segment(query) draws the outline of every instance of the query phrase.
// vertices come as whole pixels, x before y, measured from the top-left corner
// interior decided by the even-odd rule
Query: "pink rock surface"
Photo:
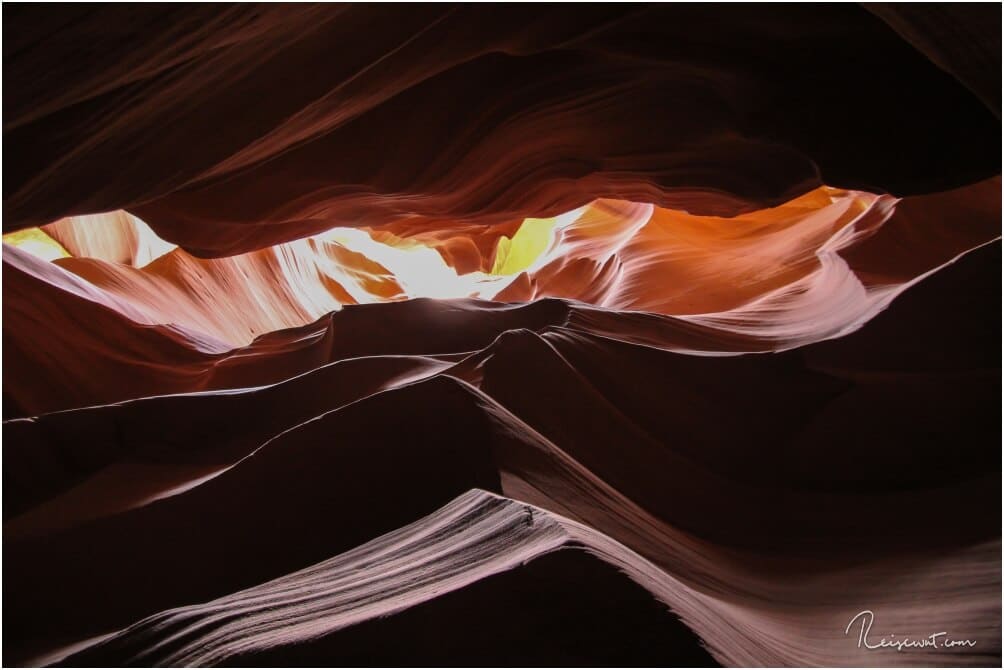
[[[1000,7],[982,6],[731,5],[302,5],[4,6],[3,485],[4,665],[513,666],[997,666],[1001,663],[1000,372]]]

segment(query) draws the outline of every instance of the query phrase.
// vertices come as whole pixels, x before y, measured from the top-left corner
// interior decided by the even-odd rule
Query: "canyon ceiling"
[[[3,448],[4,664],[135,665],[999,665],[1001,656],[1000,436],[1001,5],[518,4],[4,5]],[[851,619],[864,610],[874,612],[873,638],[918,639],[946,630],[938,645],[868,649]]]

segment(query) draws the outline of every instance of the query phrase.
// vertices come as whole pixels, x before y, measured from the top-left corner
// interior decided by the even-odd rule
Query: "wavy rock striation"
[[[1000,266],[998,244],[972,253],[918,285],[856,334],[779,354],[705,358],[621,342],[559,326],[506,331],[483,350],[460,360],[356,357],[267,388],[154,398],[6,422],[4,502],[22,512],[5,522],[5,562],[20,580],[5,587],[5,605],[20,615],[7,629],[11,658],[51,659],[65,646],[112,632],[159,611],[214,600],[323,560],[474,487],[489,488],[586,524],[653,563],[669,577],[715,595],[685,610],[680,597],[665,599],[709,646],[717,661],[732,664],[946,663],[986,664],[1000,649],[991,611],[1000,606],[997,589],[978,586],[1000,578],[997,521],[985,514],[1001,483],[992,466],[999,452],[980,439],[991,427],[999,358],[977,358],[950,340],[976,342],[989,327],[950,297],[989,264]],[[860,651],[843,632],[847,618],[869,606],[900,633],[937,625],[982,641],[972,652],[928,651],[923,655]],[[905,354],[885,323],[916,335],[936,307],[941,318],[959,313],[949,338],[939,341],[955,358],[931,360]],[[541,640],[527,646],[527,660],[559,652]],[[505,318],[562,303],[542,302],[494,313]],[[99,646],[92,662],[124,662],[126,658]],[[402,311],[422,304],[406,302],[357,309]],[[935,330],[914,348],[925,352],[944,334]],[[947,441],[958,445],[950,461],[941,457]],[[897,519],[894,533],[871,515]],[[373,497],[373,481],[394,495]],[[147,653],[147,640],[128,654]],[[232,556],[255,557],[235,566]]]
[[[999,10],[992,6],[412,5],[134,5],[48,9],[4,6],[4,135],[3,356],[4,663],[8,665],[470,665],[993,666],[1001,662],[1000,423],[1000,305]]]
[[[727,215],[777,205],[822,184],[907,195],[949,189],[999,173],[998,118],[975,95],[874,15],[856,6],[743,8],[687,7],[435,6],[400,8],[306,5],[298,7],[99,8],[52,15],[34,7],[9,10],[5,76],[18,95],[4,104],[4,136],[9,162],[5,184],[4,231],[50,222],[64,216],[127,209],[149,223],[160,236],[200,256],[223,256],[262,248],[338,226],[381,226],[395,220],[501,222],[562,213],[604,196],[704,214]],[[962,26],[999,22],[999,12],[990,7],[956,15]],[[991,43],[970,40],[970,49],[997,59]]]

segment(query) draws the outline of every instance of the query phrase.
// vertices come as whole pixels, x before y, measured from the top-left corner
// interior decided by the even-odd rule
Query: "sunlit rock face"
[[[132,7],[127,14],[108,6],[54,17],[43,9],[19,7],[4,79],[19,95],[5,103],[6,170],[4,230],[48,223],[62,216],[126,209],[144,219],[161,237],[204,257],[232,255],[340,226],[378,226],[397,219],[424,218],[496,223],[562,214],[603,196],[703,214],[729,215],[781,204],[823,183],[902,195],[947,190],[999,172],[999,152],[986,138],[1000,133],[998,121],[972,93],[878,17],[859,7],[734,8],[725,14],[715,6],[600,6],[571,9],[546,6],[413,6],[391,13],[363,5],[292,7]],[[969,49],[997,54],[993,36],[966,27],[994,23],[975,11],[914,30],[933,45],[967,34]]]
[[[309,323],[343,306],[424,298],[474,298],[515,303],[555,296],[604,308],[675,316],[697,326],[748,338],[748,350],[788,348],[854,331],[917,279],[998,236],[993,200],[1001,185],[998,178],[962,190],[904,201],[906,210],[897,215],[895,197],[822,187],[778,207],[726,219],[692,215],[647,204],[601,200],[559,216],[479,229],[477,242],[464,237],[469,229],[443,222],[438,230],[411,235],[393,226],[374,230],[337,227],[312,237],[229,258],[203,260],[161,241],[142,221],[125,213],[65,219],[46,227],[7,235],[5,242],[69,271],[99,302],[145,324],[175,326],[230,347],[248,346],[258,335]],[[918,220],[918,213],[967,199],[973,214],[959,225],[937,217]],[[45,275],[57,287],[64,274],[19,255],[11,262],[37,279]],[[475,253],[455,267],[458,239],[467,239]],[[938,245],[927,245],[910,233],[920,225]],[[894,240],[899,249],[894,257],[881,254]]]
[[[64,218],[44,227],[43,232],[66,250],[66,256],[92,258],[137,267],[144,267],[154,260],[174,249],[175,245],[164,242],[140,219],[124,211],[111,213]]]
[[[1000,664],[1000,305],[999,7],[647,6],[113,5],[76,8],[5,7],[3,314],[4,661],[10,664],[126,665],[995,666]],[[880,640],[930,640],[941,644],[882,645]],[[864,610],[875,618],[870,634],[860,630]]]

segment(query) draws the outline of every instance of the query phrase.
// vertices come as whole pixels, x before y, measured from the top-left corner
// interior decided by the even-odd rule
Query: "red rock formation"
[[[28,7],[9,10],[5,79],[17,95],[5,103],[5,141],[10,162],[5,181],[5,231],[70,215],[128,208],[162,236],[201,256],[229,256],[341,225],[382,225],[402,217],[498,222],[567,211],[603,196],[710,214],[730,214],[782,203],[820,184],[906,194],[951,188],[999,172],[996,119],[963,87],[879,20],[857,7],[718,8],[713,6],[670,7],[420,6],[401,8],[302,5],[294,7],[110,7],[61,13]],[[974,14],[970,23],[997,22],[1000,13],[990,8]]]
[[[1001,662],[998,287],[1000,269],[999,8],[667,5],[643,6],[112,5],[59,9],[5,5],[5,193],[3,274],[4,663],[9,664],[507,665],[993,665]],[[863,610],[875,612],[873,638],[922,639],[944,630],[940,646],[865,649],[852,626]]]
[[[323,364],[362,354],[464,355],[483,347],[507,328],[563,325],[677,351],[734,352],[784,349],[853,332],[904,290],[968,250],[998,237],[1000,180],[993,179],[958,191],[906,199],[896,212],[894,199],[821,188],[781,207],[729,219],[701,217],[631,203],[600,201],[553,224],[551,241],[530,268],[519,276],[459,275],[429,248],[415,265],[398,259],[415,255],[414,239],[395,237],[394,246],[377,245],[361,231],[339,243],[337,232],[225,259],[200,260],[177,248],[141,268],[96,258],[65,258],[49,263],[9,248],[4,268],[6,310],[4,348],[10,354],[4,394],[25,415],[152,395],[273,383]],[[396,335],[374,340],[382,315],[373,310],[322,316],[347,304],[426,297],[422,290],[451,292],[456,291],[514,302],[553,296],[593,304],[602,310],[580,305],[550,309],[478,307],[451,325],[451,306],[432,303],[394,314]],[[102,250],[123,248],[133,238],[132,228],[122,228],[122,243],[106,233]],[[86,239],[75,224],[61,222],[54,232],[64,240]],[[940,215],[964,207],[968,215],[960,222]],[[617,309],[653,314],[633,316],[631,328]],[[349,328],[371,333],[355,343]],[[161,243],[143,237],[142,245],[154,249]],[[135,353],[107,343],[128,342]],[[386,268],[362,253],[380,255]],[[473,320],[485,323],[473,336]],[[489,312],[501,318],[484,321]],[[490,265],[487,255],[477,265]]]

